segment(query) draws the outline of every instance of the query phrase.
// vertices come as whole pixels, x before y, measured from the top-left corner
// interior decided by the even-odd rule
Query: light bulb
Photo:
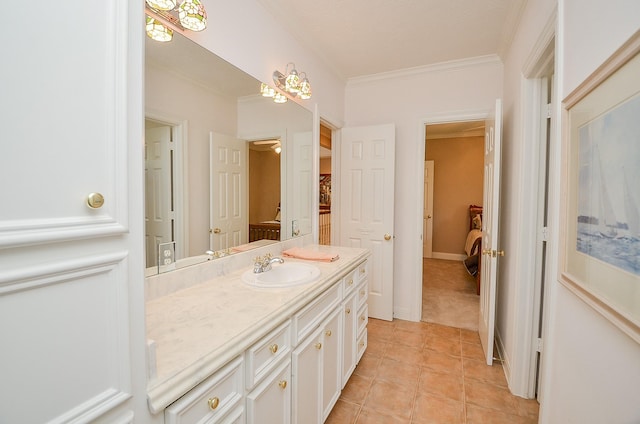
[[[274,97],[275,93],[275,89],[271,87],[267,84],[266,83],[262,83],[260,93],[261,91],[262,96],[272,98],[270,97]]]
[[[276,93],[274,97],[274,102],[277,103],[286,103],[287,101],[288,100],[286,96],[280,93]]]

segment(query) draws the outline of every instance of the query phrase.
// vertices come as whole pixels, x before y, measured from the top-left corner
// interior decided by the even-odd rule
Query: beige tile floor
[[[368,327],[368,347],[327,421],[331,424],[369,424],[373,423],[390,424],[420,424],[477,423],[506,424],[537,423],[538,405],[536,401],[519,398],[510,394],[501,365],[487,366],[484,362],[478,332],[431,323],[396,320],[392,322],[370,319]]]

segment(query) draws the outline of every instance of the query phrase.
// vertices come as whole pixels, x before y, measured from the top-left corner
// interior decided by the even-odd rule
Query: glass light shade
[[[176,1],[172,0],[146,0],[146,3],[151,7],[158,10],[170,10],[174,9],[176,5]]]
[[[262,96],[267,97],[274,97],[275,93],[275,89],[271,87],[265,83],[262,83],[260,93],[261,91]]]
[[[289,92],[294,94],[299,92],[300,90],[299,86],[300,84],[300,79],[298,73],[294,68],[287,76],[285,82],[285,89]]]
[[[286,103],[287,101],[288,100],[286,96],[280,93],[276,93],[274,97],[274,102],[277,103]]]
[[[184,0],[179,7],[179,18],[182,25],[189,30],[200,31],[206,28],[206,12],[203,6],[199,0]]]
[[[147,15],[146,22],[146,27],[145,27],[147,35],[152,39],[156,41],[163,42],[167,42],[172,40],[173,32],[172,30],[168,28],[158,21],[148,16]]]
[[[311,98],[311,89],[310,84],[307,78],[304,78],[300,84],[300,90],[299,94],[300,98],[305,100]]]

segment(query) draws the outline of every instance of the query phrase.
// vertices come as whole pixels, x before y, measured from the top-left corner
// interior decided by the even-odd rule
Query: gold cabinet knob
[[[348,284],[349,286],[353,285],[353,279],[349,279]]]
[[[87,205],[92,209],[97,209],[103,206],[104,202],[104,197],[102,194],[98,193],[90,193],[87,198]]]
[[[360,293],[361,296],[363,296],[367,293],[366,292],[365,290],[361,290]]]
[[[219,405],[219,398],[217,397],[213,397],[208,399],[208,403],[209,407],[211,410],[215,410]]]
[[[315,348],[318,350],[320,350],[322,348],[322,344],[319,342],[315,344]]]
[[[270,349],[270,351],[274,354],[278,351],[278,347],[279,348],[277,344],[272,344],[274,345],[271,345],[269,349]]]
[[[431,215],[427,215],[427,218],[430,219],[433,217]]]
[[[362,315],[360,319],[362,320],[360,321],[365,321],[366,319],[367,318],[363,315],[363,317]]]
[[[496,253],[497,257],[498,256],[504,257],[505,253],[504,250],[498,250]]]
[[[482,249],[482,254],[485,255],[491,255],[491,249]]]
[[[278,384],[282,389],[286,389],[287,385],[287,381],[285,380],[280,380]]]
[[[326,330],[325,333],[326,336],[330,337],[332,335],[332,331],[330,330]]]
[[[210,229],[209,232],[212,233],[217,234],[221,233],[221,229],[219,228],[213,228],[215,229]]]
[[[365,268],[360,268],[360,274],[365,274],[366,270]]]
[[[384,237],[385,240],[388,241],[391,239],[391,235],[387,234],[385,234]]]
[[[365,344],[364,341],[362,341],[359,343],[359,347],[364,347]]]
[[[350,308],[346,308],[345,312],[347,313],[345,314],[350,314],[351,310]]]

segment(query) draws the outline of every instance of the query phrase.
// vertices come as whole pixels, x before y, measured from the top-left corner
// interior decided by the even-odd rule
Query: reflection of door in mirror
[[[224,250],[247,243],[248,237],[247,194],[247,175],[248,171],[246,142],[231,136],[210,132],[210,230],[210,249],[214,251]]]
[[[173,225],[173,219],[171,207],[172,199],[171,171],[172,167],[171,142],[171,127],[147,120],[145,134],[145,178],[146,182],[145,201],[145,231],[146,257],[147,267],[157,266],[158,244],[172,241]]]
[[[272,240],[281,240],[281,154],[281,144],[280,139],[275,138],[267,140],[259,140],[249,143],[249,242],[267,239]]]

